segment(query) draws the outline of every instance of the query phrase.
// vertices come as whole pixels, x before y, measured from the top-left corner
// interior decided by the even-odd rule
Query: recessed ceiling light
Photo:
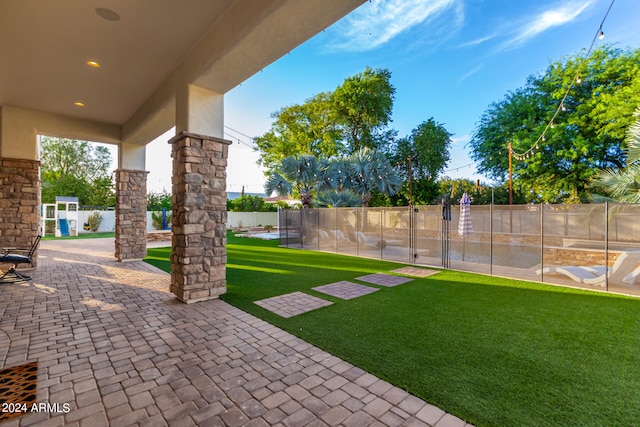
[[[101,64],[96,61],[90,60],[85,63],[90,66],[95,68],[99,68]]]
[[[112,10],[105,8],[96,8],[95,10],[97,14],[101,17],[106,20],[113,21],[119,21],[120,17],[117,13]]]
[[[77,101],[73,103],[75,104],[74,105],[79,107],[83,107],[86,105],[83,102]]]

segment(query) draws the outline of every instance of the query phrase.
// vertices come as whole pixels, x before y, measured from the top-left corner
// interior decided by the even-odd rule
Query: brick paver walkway
[[[366,372],[220,300],[184,305],[168,292],[169,276],[142,262],[117,263],[113,257],[114,239],[42,241],[39,262],[32,283],[0,285],[0,369],[34,361],[39,362],[37,401],[60,405],[62,412],[31,413],[5,422],[1,426],[165,426],[248,426],[399,425],[464,426],[464,422]],[[70,411],[64,412],[64,403],[69,403]]]

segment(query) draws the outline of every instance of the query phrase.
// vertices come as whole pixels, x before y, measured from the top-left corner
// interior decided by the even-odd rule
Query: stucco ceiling
[[[121,126],[132,133],[171,103],[179,86],[186,84],[196,84],[221,93],[225,93],[264,67],[357,7],[363,0],[16,0],[1,0],[0,5],[0,104]],[[173,124],[169,123],[170,107],[151,134]],[[99,62],[99,69],[86,64],[90,60]],[[84,107],[75,106],[74,102],[82,102]]]

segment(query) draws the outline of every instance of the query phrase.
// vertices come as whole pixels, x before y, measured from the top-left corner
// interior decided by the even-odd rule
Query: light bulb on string
[[[603,33],[602,28],[599,33],[598,39],[599,38],[601,40],[605,39],[604,38],[604,31]]]
[[[562,111],[566,111],[566,105],[565,107],[564,103],[561,104],[561,109]]]
[[[583,83],[582,82],[582,80],[579,74],[576,79],[576,83],[579,84]]]

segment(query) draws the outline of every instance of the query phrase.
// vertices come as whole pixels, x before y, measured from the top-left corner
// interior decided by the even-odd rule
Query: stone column
[[[181,132],[169,141],[172,146],[173,169],[172,194],[172,262],[171,290],[181,301],[189,303],[216,298],[226,292],[226,170],[229,141],[223,139],[186,132]]]
[[[39,161],[23,159],[0,158],[0,247],[9,247],[30,248],[39,232],[40,228],[40,194]],[[38,258],[34,256],[34,263]]]
[[[116,222],[115,257],[120,261],[140,260],[146,256],[146,223],[147,193],[146,184],[148,171],[119,169],[115,171],[116,177]]]

